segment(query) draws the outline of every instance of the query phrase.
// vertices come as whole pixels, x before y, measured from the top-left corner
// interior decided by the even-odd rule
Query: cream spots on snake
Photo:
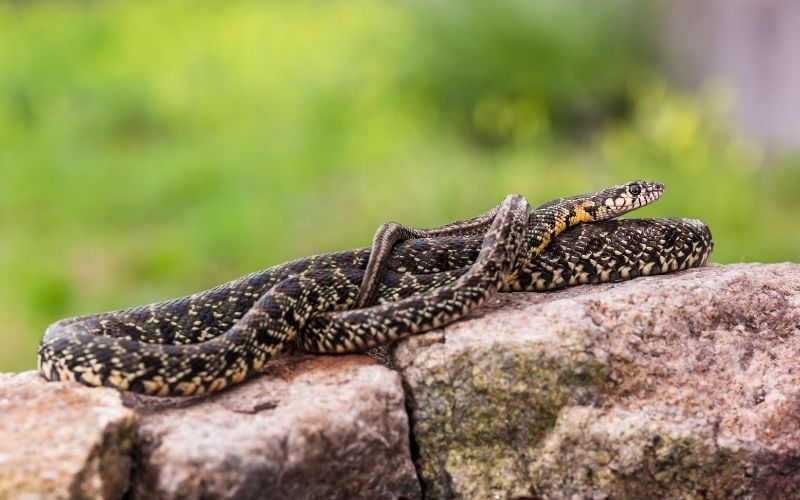
[[[281,309],[258,316],[270,324],[272,345],[244,344],[231,351],[235,358],[226,361],[218,373],[231,378],[217,377],[207,368],[218,364],[209,343],[187,346],[194,354],[177,357],[165,352],[149,352],[164,349],[160,344],[144,344],[132,354],[114,338],[129,338],[129,333],[114,330],[125,324],[153,342],[170,342],[188,344],[218,337],[239,320],[264,292],[302,267],[329,274],[327,291],[317,297],[306,292],[317,287],[318,276],[304,281],[302,295],[285,295],[280,307],[293,307],[295,316],[304,321],[322,308],[343,309],[345,301],[351,301],[362,277],[359,270],[350,267],[354,261],[365,266],[365,250],[310,258],[300,265],[293,263],[250,275],[213,290],[194,295],[192,304],[185,299],[104,315],[73,319],[50,328],[42,344],[39,366],[45,376],[62,379],[74,378],[76,373],[88,373],[86,383],[103,383],[123,388],[130,378],[136,379],[131,389],[164,395],[180,392],[207,393],[246,378],[247,374],[262,369],[268,357],[280,350],[292,329],[283,323]],[[589,283],[618,278],[629,265],[629,275],[646,274],[666,266],[668,270],[684,269],[704,262],[712,246],[710,235],[703,224],[679,220],[629,221],[581,227],[557,239],[537,258],[523,263],[514,272],[514,281],[505,283],[505,289],[534,290],[563,287],[571,283]],[[381,285],[381,301],[392,303],[434,286],[456,283],[469,268],[443,268],[442,263],[453,262],[467,267],[480,247],[480,235],[450,239],[457,246],[436,248],[437,240],[400,244],[391,252],[392,272],[402,268],[407,278],[393,286]],[[414,331],[423,331],[458,317],[471,309],[463,301],[479,303],[493,293],[483,284],[458,288],[452,302],[438,302],[440,294],[419,302],[420,310],[403,310],[404,324],[394,328],[386,316],[377,322],[371,313],[366,313],[367,325],[357,328],[358,334],[346,342],[338,343],[329,337],[302,339],[302,344],[326,351],[344,350]],[[671,238],[677,233],[675,249],[668,251],[659,244],[668,230]],[[97,334],[107,335],[103,344],[85,341]],[[80,370],[81,363],[94,359],[108,360],[89,364],[90,372]],[[170,385],[159,374],[170,374],[176,359],[182,367],[169,375]],[[414,273],[435,272],[434,278],[421,281]],[[426,260],[419,256],[441,254],[452,256],[445,259]],[[494,273],[485,277],[488,284],[501,282]],[[630,239],[627,246],[615,248],[611,242]],[[126,354],[124,358],[101,353],[103,349]],[[225,346],[225,336],[213,345]],[[593,254],[596,260],[591,263],[584,258]],[[578,246],[590,251],[575,251]]]

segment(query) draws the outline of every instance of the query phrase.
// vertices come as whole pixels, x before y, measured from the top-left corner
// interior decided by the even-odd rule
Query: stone
[[[528,497],[560,498],[725,497],[775,498],[800,495],[800,374],[796,368],[800,353],[800,264],[744,264],[701,268],[675,274],[642,278],[622,283],[575,288],[547,294],[502,294],[469,318],[431,333],[402,341],[392,352],[392,362],[401,371],[408,393],[413,439],[418,450],[417,467],[428,498],[485,498]]]
[[[421,493],[410,452],[409,430],[402,386],[398,374],[361,355],[287,358],[271,365],[269,373],[208,398],[180,399],[126,395],[126,402],[142,415],[132,498],[268,498],[272,499],[339,498],[418,498]]]
[[[32,371],[20,374],[0,374],[0,487],[0,498],[26,499],[41,498],[119,498],[128,490],[131,464],[131,455],[137,423],[137,415],[129,409],[125,408],[116,390],[89,388],[73,383],[48,383]]]

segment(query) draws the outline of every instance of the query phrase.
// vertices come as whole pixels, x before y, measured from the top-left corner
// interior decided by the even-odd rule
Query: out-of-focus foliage
[[[799,160],[790,158],[764,163],[758,149],[722,125],[731,103],[722,86],[710,86],[698,96],[686,96],[667,86],[655,71],[647,38],[647,13],[633,3],[617,0],[598,5],[575,1],[450,2],[160,2],[142,1],[0,3],[0,283],[0,370],[31,368],[37,342],[46,324],[64,316],[123,307],[185,294],[291,258],[369,244],[374,228],[388,219],[425,227],[474,215],[496,204],[507,192],[519,192],[535,203],[637,178],[661,180],[669,187],[664,199],[636,216],[691,216],[708,222],[716,239],[715,262],[798,259],[800,233],[791,229],[800,212],[794,201],[800,189]]]
[[[491,145],[526,142],[538,135],[552,131],[560,135],[575,136],[609,118],[624,116],[631,101],[624,84],[633,76],[649,69],[653,50],[645,34],[650,23],[641,3],[629,0],[613,0],[591,6],[579,1],[562,2],[513,0],[498,2],[448,1],[426,2],[415,12],[423,44],[413,62],[412,82],[422,87],[427,95],[440,109],[444,122],[467,130],[475,140]]]

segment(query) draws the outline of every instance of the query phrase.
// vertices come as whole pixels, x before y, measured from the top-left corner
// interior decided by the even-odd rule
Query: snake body
[[[270,358],[292,343],[314,352],[346,352],[364,349],[445,324],[465,316],[498,291],[539,291],[586,283],[598,283],[686,269],[704,264],[713,246],[708,228],[699,221],[688,219],[610,220],[599,222],[652,201],[661,194],[661,185],[641,181],[596,193],[551,202],[530,211],[522,197],[511,196],[477,224],[463,231],[451,228],[436,235],[382,242],[377,236],[372,248],[309,257],[270,268],[187,297],[125,310],[60,320],[48,328],[39,347],[39,371],[48,380],[69,380],[164,396],[200,395],[216,391],[258,372]],[[355,309],[358,297],[375,297],[377,306]]]

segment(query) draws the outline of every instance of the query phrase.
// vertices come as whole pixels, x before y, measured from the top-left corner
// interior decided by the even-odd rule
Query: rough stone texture
[[[800,354],[800,264],[708,266],[682,273],[594,287],[581,287],[548,294],[503,294],[469,320],[403,342],[393,351],[393,360],[402,372],[410,400],[413,437],[420,452],[416,463],[428,497],[435,498],[543,497],[547,498],[738,497],[800,497],[800,376],[796,367]]]
[[[109,389],[92,389],[72,383],[55,384],[46,382],[33,372],[20,374],[0,374],[0,498],[119,498],[127,490],[130,473],[131,455],[137,420],[136,414],[123,406],[117,391]]]
[[[409,449],[409,431],[400,376],[363,356],[327,356],[289,359],[272,367],[269,374],[210,398],[187,400],[126,396],[126,401],[141,414],[133,498],[292,498],[418,498],[421,492]]]

